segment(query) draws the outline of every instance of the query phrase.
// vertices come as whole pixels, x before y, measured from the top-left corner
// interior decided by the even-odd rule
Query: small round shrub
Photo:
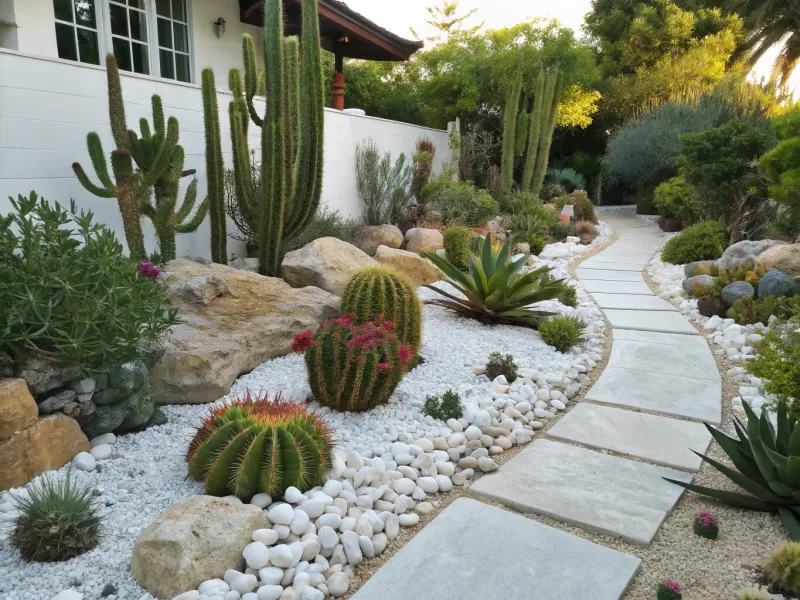
[[[443,244],[445,252],[445,257],[455,266],[461,270],[466,270],[468,266],[469,242],[473,235],[468,228],[455,226],[457,227],[446,227],[443,232]]]
[[[446,421],[450,419],[457,419],[463,417],[463,411],[458,394],[451,390],[447,390],[441,397],[437,396],[427,396],[423,408],[423,414],[442,421]]]
[[[530,208],[529,213],[531,216],[544,222],[548,228],[558,222],[558,216],[552,205],[537,204]]]
[[[680,175],[660,184],[654,191],[653,204],[661,217],[669,219],[676,219],[689,223],[693,222],[696,217],[694,208],[696,189]]]
[[[517,366],[514,361],[513,356],[509,354],[504,356],[497,352],[493,352],[489,357],[486,367],[486,374],[492,381],[500,375],[504,375],[507,381],[511,384],[517,377]]]
[[[724,250],[724,232],[721,225],[715,221],[701,221],[685,229],[666,243],[662,251],[661,257],[662,261],[674,264],[685,264],[691,262],[707,260],[715,260],[721,257]]]
[[[573,308],[577,306],[577,290],[573,287],[565,284],[563,291],[559,294],[558,299],[560,303]]]
[[[532,255],[537,256],[542,252],[546,244],[546,240],[543,236],[539,235],[534,237],[533,239],[529,240],[530,252]]]
[[[28,497],[15,500],[19,515],[14,523],[10,544],[20,551],[23,558],[28,561],[47,562],[65,561],[83,554],[97,546],[100,535],[100,518],[95,509],[93,489],[73,484],[69,473],[64,480],[57,481],[45,474],[39,484],[29,487]]]
[[[659,584],[657,588],[657,600],[682,600],[681,586],[677,581],[671,580],[665,580]]]
[[[781,297],[768,296],[759,299],[747,298],[741,298],[737,300],[732,304],[727,313],[728,318],[734,319],[737,324],[743,325],[759,323],[768,324],[769,319],[773,315],[782,320],[788,319],[791,316],[793,303],[789,298]]]
[[[574,217],[576,221],[586,221],[592,223],[597,221],[595,214],[594,207],[585,190],[580,189],[572,192],[569,197],[568,203],[573,205],[574,213]]]
[[[800,594],[800,542],[784,541],[771,551],[764,567],[774,586],[783,591],[796,595]]]
[[[582,332],[586,325],[584,321],[576,317],[559,315],[546,318],[540,322],[538,330],[543,340],[549,345],[554,346],[559,352],[564,352],[583,341]]]
[[[599,231],[595,225],[588,221],[578,221],[575,226],[578,237],[579,235],[582,245],[590,245],[599,234]]]
[[[558,241],[564,241],[569,236],[575,236],[577,232],[576,233],[575,225],[571,223],[562,223],[558,222],[550,226],[550,234],[553,240]]]

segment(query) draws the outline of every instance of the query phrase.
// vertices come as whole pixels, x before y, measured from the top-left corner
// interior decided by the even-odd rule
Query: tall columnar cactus
[[[265,493],[275,497],[282,496],[288,487],[293,486],[304,491],[323,484],[325,473],[330,470],[332,463],[331,449],[332,445],[330,431],[317,417],[310,415],[304,406],[265,399],[248,398],[216,408],[197,431],[187,454],[189,473],[195,480],[205,482],[206,494],[216,496],[233,495],[247,502],[257,493]]]
[[[259,238],[259,263],[262,274],[277,275],[280,269],[283,241],[299,234],[309,225],[319,205],[322,184],[324,108],[317,0],[303,0],[300,42],[294,37],[283,38],[283,9],[281,0],[265,0],[263,49],[265,69],[266,111],[263,117],[259,115],[253,99],[257,92],[259,76],[256,68],[254,44],[249,35],[243,38],[244,85],[237,70],[232,70],[229,76],[229,85],[234,96],[230,109],[236,193],[239,206],[239,212]],[[257,186],[249,185],[250,169],[250,156],[247,138],[248,118],[261,129],[261,183]],[[259,190],[257,197],[252,190]]]
[[[538,197],[540,191],[546,175],[553,135],[557,122],[559,101],[564,78],[559,70],[548,72],[546,79],[543,100],[540,135],[539,135],[535,167],[530,184],[530,191]],[[534,140],[529,138],[529,151],[533,150]]]
[[[227,264],[227,246],[226,217],[224,207],[224,168],[221,145],[217,96],[213,69],[207,68],[202,71],[202,90],[205,133],[205,149],[208,209],[210,217],[211,243],[211,256],[214,263]]]
[[[413,289],[405,280],[385,267],[371,266],[362,269],[355,273],[347,284],[342,297],[342,312],[355,315],[357,322],[361,324],[372,322],[381,317],[393,324],[393,330],[401,341],[409,344],[415,355],[419,352],[421,337],[421,306]]]
[[[517,121],[522,85],[522,59],[518,57],[514,80],[507,98],[503,118],[504,119],[501,164],[501,190],[507,194],[513,188],[513,178],[514,174]]]
[[[521,182],[521,188],[523,192],[530,192],[538,154],[539,140],[542,127],[542,120],[545,91],[545,75],[543,70],[538,73],[534,85],[534,89],[533,108],[530,114],[528,122],[528,131],[526,143],[527,149],[525,153],[523,172]]]
[[[322,324],[313,336],[310,331],[297,335],[291,348],[296,351],[305,351],[305,362],[313,397],[322,404],[338,411],[364,411],[387,402],[401,379],[408,363],[414,357],[409,344],[401,343],[388,322],[379,321],[356,325],[354,315],[345,314],[341,317]]]

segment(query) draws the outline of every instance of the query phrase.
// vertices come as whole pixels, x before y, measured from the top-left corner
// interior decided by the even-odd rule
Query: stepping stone
[[[613,294],[594,293],[592,296],[601,308],[631,310],[677,311],[677,309],[670,303],[656,296]]]
[[[460,498],[450,505],[374,574],[352,598],[356,600],[452,600],[500,598],[524,598],[528,600],[620,600],[640,566],[640,559],[599,545],[508,511],[467,498]]]
[[[641,272],[627,271],[616,271],[604,269],[585,269],[580,267],[576,269],[576,273],[579,280],[598,280],[615,281],[642,282],[643,278]]]
[[[616,262],[636,264],[644,264],[649,263],[655,253],[647,250],[634,250],[619,248],[612,246],[612,247],[594,256],[595,260],[603,262]]]
[[[635,461],[545,439],[538,439],[495,472],[482,477],[470,487],[472,492],[520,511],[544,515],[588,530],[605,534],[645,547],[649,546],[657,531],[684,491],[681,487],[665,481],[663,476],[691,483],[692,476],[684,472]]]
[[[627,294],[653,295],[651,290],[642,280],[633,282],[621,281],[582,280],[582,283],[587,292],[594,293]]]
[[[586,400],[608,404],[625,406],[719,424],[721,419],[721,408],[722,386],[719,380],[686,377],[608,366],[586,395]]]
[[[674,333],[680,333],[690,335],[699,335],[696,329],[685,320],[679,312],[628,310],[605,309],[605,314],[613,328],[632,329],[643,331]]]
[[[693,346],[681,346],[614,339],[610,356],[608,366],[669,375],[676,377],[689,377],[719,381],[720,377],[714,358],[704,339],[698,335],[697,338],[704,343]]]
[[[691,336],[682,334],[642,331],[623,329],[618,329],[613,332],[613,340],[648,342],[646,343],[673,345],[696,347],[708,347],[708,345],[702,336]]]
[[[635,264],[612,261],[605,262],[592,258],[580,264],[581,268],[590,269],[599,269],[608,270],[627,271],[642,272],[647,263]]]
[[[580,444],[593,448],[610,451],[631,456],[669,467],[698,472],[703,460],[689,449],[705,454],[713,437],[702,424],[583,402],[574,408],[546,433],[548,437]]]

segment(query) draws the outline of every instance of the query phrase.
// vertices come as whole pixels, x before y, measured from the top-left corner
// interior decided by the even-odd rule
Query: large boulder
[[[185,591],[195,589],[205,580],[217,578],[222,579],[227,569],[243,570],[242,550],[252,541],[252,531],[268,527],[264,511],[252,504],[242,504],[208,496],[195,496],[169,507],[161,512],[140,535],[133,548],[131,570],[135,580],[151,594],[158,598],[171,598]]]
[[[735,281],[725,286],[721,291],[721,297],[727,306],[731,306],[735,301],[744,298],[753,298],[755,295],[755,288],[750,283],[743,281]]]
[[[31,395],[24,379],[0,379],[0,440],[7,440],[17,432],[25,429],[35,422],[38,416],[37,404]]]
[[[380,246],[375,255],[375,260],[380,264],[393,270],[402,276],[415,288],[438,281],[443,277],[441,271],[427,259],[415,253],[403,250],[390,248],[386,246]]]
[[[688,263],[684,267],[684,272],[686,277],[689,278],[697,275],[699,270],[707,269],[711,270],[716,263],[716,261],[696,261]]]
[[[775,269],[794,277],[800,276],[800,242],[793,244],[784,244],[774,246],[766,250],[759,255],[756,260],[756,265],[763,268],[767,271]]]
[[[90,448],[89,441],[76,421],[62,414],[57,414],[36,420],[33,424],[0,442],[0,491],[25,485],[32,479],[43,472],[60,468],[71,460],[80,452],[88,452]]]
[[[760,299],[769,296],[781,297],[793,295],[796,291],[796,283],[793,278],[781,271],[777,270],[773,270],[768,272],[760,279],[758,287],[758,295]]]
[[[353,245],[333,237],[318,238],[300,249],[285,254],[282,266],[282,273],[285,280],[293,287],[315,286],[340,297],[347,283],[354,272],[366,266],[374,265],[375,261],[363,251]]]
[[[375,256],[376,252],[380,246],[387,246],[390,248],[400,248],[404,240],[401,230],[395,226],[387,224],[378,226],[363,225],[356,228],[353,232],[353,244],[364,252],[370,256]]]
[[[423,252],[434,252],[438,249],[443,248],[443,237],[441,232],[435,229],[418,228],[407,240],[406,251],[418,253]]]
[[[777,240],[760,240],[756,241],[746,240],[730,245],[724,252],[718,263],[720,267],[727,269],[735,268],[743,264],[748,264],[753,265],[758,257],[765,251],[774,246],[785,243]]]
[[[184,322],[173,327],[164,341],[165,352],[162,358],[150,371],[149,380],[157,404],[193,404],[210,402],[228,393],[232,383],[241,374],[250,371],[266,360],[290,353],[293,336],[339,314],[339,299],[329,293],[314,287],[295,289],[282,280],[216,264],[203,265],[193,261],[178,259],[165,265],[163,277],[167,296]]]

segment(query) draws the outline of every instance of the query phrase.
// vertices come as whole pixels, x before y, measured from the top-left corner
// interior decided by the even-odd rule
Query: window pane
[[[133,42],[131,45],[133,57],[133,69],[135,73],[149,74],[149,69],[148,50],[146,45]]]
[[[185,6],[185,0],[172,0],[172,18],[185,23],[187,20]]]
[[[63,59],[74,60],[78,59],[74,35],[74,28],[68,25],[57,23],[55,24],[56,32],[58,53],[59,57]]]
[[[114,3],[110,3],[110,15],[112,34],[119,35],[125,37],[129,37],[127,18],[127,9]]]
[[[168,50],[161,49],[159,50],[160,62],[160,72],[162,78],[175,79],[175,76],[173,62],[173,53]]]
[[[170,8],[170,4],[169,0],[156,0],[156,11],[158,15],[166,17],[171,17]]]
[[[82,28],[78,28],[77,33],[80,61],[86,63],[95,64],[99,64],[99,50],[97,32]]]
[[[147,42],[147,34],[146,13],[132,10],[130,12],[129,10],[131,35],[132,39]]]
[[[128,0],[128,4],[133,7],[145,10],[145,0]]]
[[[165,48],[172,48],[172,32],[171,21],[165,19],[159,18],[157,22],[158,28],[158,45]]]
[[[174,23],[174,46],[176,50],[184,52],[188,52],[188,34],[187,27],[178,23]]]
[[[130,44],[128,40],[114,37],[112,40],[114,54],[117,60],[120,69],[126,71],[132,71],[132,64],[130,52]]]
[[[76,0],[75,5],[75,14],[77,23],[91,28],[96,29],[95,9],[94,0]]]
[[[53,1],[55,17],[56,19],[68,22],[73,22],[72,9],[72,0],[55,0]]]
[[[177,53],[175,54],[176,72],[176,79],[179,81],[190,83],[191,79],[189,61],[189,56],[187,55]]]

